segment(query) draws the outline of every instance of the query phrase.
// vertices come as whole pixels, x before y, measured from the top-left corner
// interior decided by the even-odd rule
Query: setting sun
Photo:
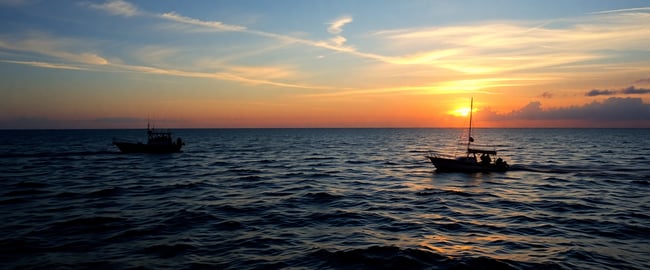
[[[463,107],[450,112],[451,115],[458,117],[465,117],[469,116],[470,112],[471,109],[468,107]]]

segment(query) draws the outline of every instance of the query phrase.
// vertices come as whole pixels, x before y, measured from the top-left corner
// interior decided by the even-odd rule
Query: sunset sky
[[[650,1],[369,1],[258,1],[84,1],[0,0],[0,129],[31,128],[143,128],[148,120],[170,128],[293,127],[460,127],[467,124],[465,113],[472,96],[474,101],[476,125],[484,127],[650,127]]]

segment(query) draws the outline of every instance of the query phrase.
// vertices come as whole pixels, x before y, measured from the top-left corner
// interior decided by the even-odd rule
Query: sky
[[[475,127],[650,127],[650,1],[524,1],[520,0],[484,1],[373,1],[369,0],[187,1],[90,1],[0,0],[0,129],[101,128],[143,128],[148,121],[170,128],[341,127],[465,127],[472,97]]]

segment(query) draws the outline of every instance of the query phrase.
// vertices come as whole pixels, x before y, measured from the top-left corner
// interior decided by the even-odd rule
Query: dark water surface
[[[0,268],[201,268],[243,269],[254,268],[477,269],[650,269],[650,129],[485,129],[476,131],[477,141],[495,141],[502,157],[514,166],[512,172],[485,174],[436,173],[424,156],[429,149],[446,149],[455,143],[460,131],[451,129],[255,129],[209,130],[176,130],[187,144],[181,154],[120,154],[110,143],[112,137],[143,138],[144,130],[0,131]]]

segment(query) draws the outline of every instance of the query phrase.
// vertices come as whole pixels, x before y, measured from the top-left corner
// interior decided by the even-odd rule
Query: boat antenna
[[[471,135],[472,129],[472,124],[473,106],[473,97],[471,98],[470,107],[470,117],[469,121],[468,138],[468,145],[467,143],[468,153],[470,149],[470,145],[474,140]]]

